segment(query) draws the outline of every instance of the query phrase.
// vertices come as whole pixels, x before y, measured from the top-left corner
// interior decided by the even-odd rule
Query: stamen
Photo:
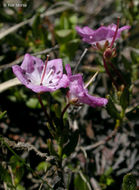
[[[120,18],[118,16],[117,21],[117,26],[113,37],[110,47],[111,49],[115,41],[117,34],[118,31]]]
[[[45,79],[46,81],[50,76],[50,75],[54,72],[52,68],[47,75]]]
[[[49,57],[49,55],[47,55],[47,56],[44,67],[42,76],[41,80],[40,85],[42,85],[43,81],[46,71],[48,61]]]
[[[85,86],[86,89],[95,79],[98,73],[98,70],[89,81]]]

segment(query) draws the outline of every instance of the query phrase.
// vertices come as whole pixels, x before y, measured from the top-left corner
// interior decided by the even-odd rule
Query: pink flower
[[[69,101],[78,105],[78,104],[82,103],[87,104],[93,107],[98,107],[105,106],[107,104],[108,100],[104,98],[101,98],[89,95],[87,90],[84,86],[82,76],[81,74],[72,75],[70,66],[68,63],[65,67],[69,78],[70,83],[69,84],[69,90],[68,95]]]
[[[46,92],[48,91],[51,92],[55,91],[60,88],[65,88],[68,86],[69,82],[67,75],[63,74],[63,70],[62,61],[61,59],[56,59],[49,61],[47,56],[47,60],[44,64],[42,60],[29,54],[25,54],[25,56],[21,66],[16,65],[12,67],[14,73],[20,81],[23,84],[28,88],[37,93]]]
[[[98,30],[93,30],[87,26],[86,26],[82,28],[81,28],[78,26],[76,26],[76,30],[78,33],[82,38],[82,40],[86,42],[95,46],[96,46],[96,43],[99,43],[100,45],[104,45],[107,40],[109,43],[109,45],[112,41],[115,34],[115,33],[117,26],[118,25],[112,24],[107,26],[102,26],[97,29]],[[116,35],[115,40],[119,38],[120,38],[121,32],[125,30],[130,29],[130,26],[124,26],[120,28],[119,28]]]

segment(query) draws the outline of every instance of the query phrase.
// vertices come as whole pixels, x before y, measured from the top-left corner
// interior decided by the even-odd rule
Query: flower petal
[[[118,27],[114,24],[112,24],[107,26],[102,26],[97,29],[98,30],[93,30],[90,28],[86,26],[82,28],[81,28],[78,26],[76,26],[76,30],[78,33],[83,39],[83,41],[84,41],[90,44],[94,44],[95,46],[96,42],[98,42],[103,45],[107,39],[109,42],[110,43],[111,42],[116,30],[116,27]],[[124,26],[120,28],[119,27],[116,39],[121,37],[120,36],[121,32],[124,30],[130,29],[130,26]]]
[[[72,75],[71,68],[69,64],[66,64],[65,67],[68,77],[70,77]]]
[[[48,61],[46,69],[46,72],[43,81],[41,85],[41,78],[43,74],[44,64],[42,60],[33,56],[26,54],[22,63],[21,66],[16,65],[12,67],[14,73],[20,81],[23,84],[28,88],[37,93],[49,91],[50,92],[52,92],[60,88],[65,88],[68,86],[69,82],[67,75],[63,75],[63,70],[62,61],[61,59],[57,59],[49,61]]]
[[[48,61],[45,75],[43,82],[44,86],[46,84],[53,83],[53,85],[56,85],[62,77],[63,73],[63,71],[62,60],[60,59],[53,59],[55,60]],[[49,77],[46,76],[48,76],[51,71],[51,73]]]
[[[73,75],[69,78],[70,80],[69,88],[70,88],[68,95],[70,100],[77,98],[78,98],[78,103],[84,103],[89,105],[93,107],[98,107],[105,106],[107,104],[108,100],[104,98],[101,98],[89,95],[87,89],[84,88],[84,86],[82,76],[81,74],[75,74],[77,75]]]

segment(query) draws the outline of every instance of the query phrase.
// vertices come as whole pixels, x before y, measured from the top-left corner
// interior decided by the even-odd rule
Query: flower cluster
[[[105,106],[107,103],[107,99],[103,98],[96,97],[89,95],[87,90],[84,86],[82,76],[81,74],[72,75],[70,66],[68,63],[66,66],[67,75],[63,73],[62,59],[56,59],[49,61],[48,62],[48,57],[44,64],[41,59],[35,57],[28,54],[26,54],[22,63],[21,66],[16,65],[12,67],[14,73],[20,81],[23,84],[28,88],[37,93],[50,92],[56,91],[57,89],[62,88],[69,88],[68,96],[70,104],[71,103],[75,103],[75,105],[77,104],[84,103],[89,105],[93,107],[101,106]]]
[[[82,75],[78,74],[72,75],[71,69],[68,63],[65,68],[68,74],[63,74],[63,68],[61,59],[56,59],[49,61],[47,56],[45,63],[40,59],[30,55],[26,54],[24,58],[23,62],[20,67],[17,65],[13,66],[13,71],[17,77],[21,82],[23,84],[28,88],[37,93],[50,92],[56,91],[57,89],[64,88],[69,88],[68,95],[69,102],[76,105],[80,105],[82,103],[87,104],[93,107],[98,107],[107,105],[108,100],[104,98],[95,97],[88,94],[88,92],[83,82]],[[119,29],[119,18],[117,21],[117,25],[113,24],[107,26],[102,26],[96,30],[92,30],[92,29],[86,26],[82,28],[78,26],[75,28],[84,41],[90,44],[95,48],[102,51],[103,55],[104,66],[107,72],[112,79],[113,83],[117,86],[117,85],[109,71],[107,66],[106,61],[110,61],[111,58],[115,56],[116,53],[113,47],[114,41],[120,38],[121,32],[130,28],[130,26],[124,26]],[[114,69],[116,68],[111,64]],[[120,75],[118,72],[117,70],[118,75]]]

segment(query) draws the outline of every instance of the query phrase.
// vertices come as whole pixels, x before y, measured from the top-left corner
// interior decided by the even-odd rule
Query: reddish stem
[[[113,77],[109,71],[108,67],[104,58],[103,56],[103,59],[104,67],[107,73],[115,86],[118,91],[118,85],[114,79],[113,78]]]
[[[70,104],[71,103],[68,103],[63,110],[61,115],[61,119],[63,119],[63,117],[68,108],[69,108]]]
[[[110,62],[109,63],[112,68],[116,73],[119,77],[125,86],[127,85],[126,82],[121,74],[115,66]]]
[[[118,16],[117,21],[117,26],[113,37],[110,47],[111,49],[115,41],[117,34],[118,31],[120,18]]]

